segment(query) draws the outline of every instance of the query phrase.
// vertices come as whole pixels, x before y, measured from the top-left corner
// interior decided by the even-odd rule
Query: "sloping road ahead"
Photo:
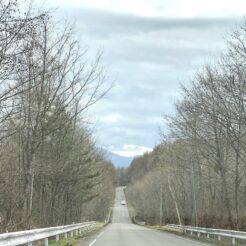
[[[205,244],[188,239],[177,236],[172,234],[160,232],[142,227],[137,225],[132,224],[131,220],[129,215],[127,206],[121,205],[121,201],[126,199],[122,188],[116,188],[116,195],[113,213],[112,223],[109,225],[97,235],[81,242],[78,246],[200,246]]]

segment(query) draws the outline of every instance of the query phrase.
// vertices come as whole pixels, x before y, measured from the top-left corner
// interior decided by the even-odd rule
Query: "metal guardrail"
[[[89,231],[95,228],[96,226],[96,222],[85,222],[87,223],[82,223],[62,226],[46,228],[30,230],[14,232],[8,233],[0,234],[0,246],[14,246],[26,244],[29,246],[32,246],[32,243],[36,241],[43,240],[44,240],[44,246],[48,246],[48,241],[50,237],[55,237],[55,241],[59,241],[61,235],[63,235],[65,239],[66,238],[68,237],[68,233],[70,233],[70,236],[76,235],[77,236],[84,232]]]
[[[193,232],[197,234],[198,238],[202,234],[206,235],[208,239],[211,236],[209,235],[213,235],[218,237],[218,240],[221,240],[221,237],[224,237],[231,238],[233,246],[236,242],[236,239],[245,240],[246,240],[246,232],[241,231],[227,230],[220,229],[206,228],[189,226],[185,226],[179,225],[170,224],[166,226],[172,229],[180,230],[186,233],[189,231],[192,236]]]

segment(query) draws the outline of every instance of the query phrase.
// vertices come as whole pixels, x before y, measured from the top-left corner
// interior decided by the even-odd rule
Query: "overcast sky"
[[[224,40],[228,34],[243,22],[243,17],[246,12],[246,0],[209,0],[205,1],[189,0],[64,0],[47,0],[45,4],[51,7],[57,7],[56,17],[73,21],[76,20],[76,29],[82,38],[82,43],[89,48],[90,56],[94,56],[98,50],[103,50],[103,64],[106,69],[109,83],[114,82],[114,87],[106,97],[98,103],[92,114],[95,125],[94,136],[99,146],[123,155],[135,155],[152,148],[160,142],[158,127],[164,127],[163,115],[174,113],[174,103],[180,96],[180,83],[188,84],[196,70],[205,63],[213,59],[224,47]]]

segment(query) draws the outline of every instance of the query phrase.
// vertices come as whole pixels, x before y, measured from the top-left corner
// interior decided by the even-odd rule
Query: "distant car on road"
[[[122,200],[124,201],[121,201],[121,205],[126,205],[126,201]]]

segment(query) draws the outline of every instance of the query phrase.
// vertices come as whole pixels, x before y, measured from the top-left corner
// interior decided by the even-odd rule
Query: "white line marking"
[[[97,238],[93,240],[89,245],[90,246],[94,245],[96,242],[98,238],[102,236],[103,232],[102,232],[96,237]]]
[[[89,245],[90,246],[91,246],[98,240],[96,239],[92,241]]]

